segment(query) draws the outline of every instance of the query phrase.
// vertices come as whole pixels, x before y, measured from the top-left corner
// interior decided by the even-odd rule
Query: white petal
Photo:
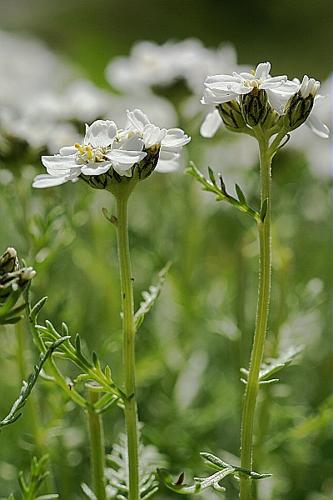
[[[255,78],[258,79],[264,80],[268,78],[271,68],[271,64],[268,62],[264,62],[266,63],[261,63],[257,65],[255,73]]]
[[[111,162],[109,161],[110,162],[105,161],[107,162],[98,162],[89,164],[82,166],[81,170],[82,174],[87,175],[94,176],[103,174],[107,172],[111,167]]]
[[[133,151],[137,152],[142,150],[144,146],[144,142],[141,137],[133,135],[132,137],[124,139],[120,142],[116,144],[114,144],[113,149],[116,149],[129,151]]]
[[[167,133],[167,129],[162,129],[152,124],[150,124],[145,126],[143,134],[143,138],[146,149],[154,145],[160,145]]]
[[[150,122],[147,116],[139,109],[135,109],[132,111],[127,110],[127,115],[128,121],[126,129],[127,127],[128,129],[143,132],[146,125],[150,124]]]
[[[163,149],[168,148],[180,148],[184,146],[190,142],[191,138],[185,134],[183,130],[178,128],[173,128],[168,130],[162,142]]]
[[[270,89],[268,89],[267,92],[268,99],[271,105],[279,114],[283,114],[285,107],[285,106],[288,101],[290,97],[290,94],[286,93],[281,93],[281,92]]]
[[[306,125],[310,127],[313,132],[320,137],[324,138],[328,138],[329,137],[330,131],[328,127],[316,116],[316,113],[312,112],[309,116],[305,123]]]
[[[132,172],[131,167],[128,167],[128,165],[119,164],[115,164],[114,163],[113,168],[119,175],[127,177],[132,177]]]
[[[68,156],[75,155],[77,152],[77,148],[76,150],[75,146],[65,146],[60,149],[59,152],[61,156]]]
[[[159,159],[157,165],[155,169],[157,172],[166,173],[178,170],[180,166],[180,154],[163,150],[163,147],[160,152]]]
[[[67,182],[69,182],[68,181],[67,177],[61,176],[63,177],[54,177],[50,175],[46,174],[40,174],[42,175],[37,175],[34,180],[32,186],[35,188],[42,188],[53,187],[61,185]]]
[[[120,163],[124,165],[127,165],[127,169],[128,168],[144,158],[147,154],[147,153],[139,151],[129,151],[117,149],[113,149],[111,152],[106,155],[109,160],[113,163]]]
[[[90,125],[91,126],[86,125],[86,132],[84,140],[84,144],[89,144],[95,147],[106,147],[110,146],[113,142],[115,138],[117,131],[116,124],[112,121],[97,120]]]
[[[202,137],[209,138],[213,137],[219,128],[222,124],[223,123],[219,113],[217,110],[215,110],[207,114],[200,128],[200,133]]]
[[[57,155],[53,156],[42,156],[41,159],[42,163],[46,168],[48,172],[52,175],[58,175],[53,173],[58,171],[60,176],[66,173],[65,172],[69,173],[71,169],[79,167],[78,166],[75,160],[75,156],[64,156]]]

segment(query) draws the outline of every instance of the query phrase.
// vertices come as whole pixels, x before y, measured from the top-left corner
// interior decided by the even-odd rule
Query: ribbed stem
[[[116,224],[117,230],[118,249],[121,284],[123,323],[123,359],[125,371],[125,391],[126,395],[125,406],[125,414],[128,454],[129,500],[139,500],[140,496],[139,491],[138,439],[138,426],[135,377],[135,338],[134,305],[131,268],[128,233],[128,217],[127,213],[128,197],[127,193],[123,192],[116,195],[117,205],[117,220]]]
[[[104,436],[102,419],[100,415],[95,412],[91,407],[87,409],[88,420],[90,443],[90,449],[91,471],[93,487],[93,490],[98,500],[106,500],[105,479],[105,455]],[[99,400],[99,395],[94,387],[87,385],[87,398],[92,408],[92,406]]]
[[[260,251],[259,266],[259,282],[257,308],[256,323],[247,384],[244,398],[242,419],[241,436],[241,466],[251,470],[253,465],[253,440],[255,413],[259,384],[259,374],[263,356],[269,311],[270,299],[271,277],[271,163],[272,159],[267,140],[262,134],[258,138],[260,150],[261,201],[261,206],[267,199],[267,211],[263,221],[258,220],[258,227]],[[240,500],[252,500],[252,495],[251,487],[252,479],[246,476],[242,476],[240,480]]]

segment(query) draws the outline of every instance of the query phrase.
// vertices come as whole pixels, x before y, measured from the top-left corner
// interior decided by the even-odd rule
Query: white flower
[[[239,73],[233,72],[233,75],[216,75],[207,77],[204,84],[205,88],[202,103],[210,105],[212,104],[217,105],[236,99],[243,95],[250,93],[254,89],[265,90],[267,94],[272,106],[276,111],[281,112],[285,103],[289,97],[297,91],[297,84],[288,80],[286,75],[271,77],[270,74],[271,64],[268,62],[259,64],[253,74],[245,72]]]
[[[97,176],[107,173],[111,168],[121,176],[132,176],[132,166],[144,159],[151,148],[156,152],[160,150],[157,170],[164,171],[174,170],[180,155],[181,148],[191,140],[181,129],[161,129],[150,122],[147,116],[139,109],[127,112],[127,126],[123,129],[118,129],[115,122],[107,120],[95,120],[90,126],[86,125],[86,133],[82,144],[77,143],[72,146],[62,147],[57,155],[49,156],[42,156],[42,162],[48,174],[38,175],[33,182],[33,186],[39,188],[58,186],[69,181],[76,182],[81,174],[85,176]]]
[[[126,130],[141,134],[143,140],[146,148],[149,148],[154,145],[160,145],[159,159],[155,170],[161,172],[168,172],[173,171],[179,168],[180,153],[183,146],[184,146],[190,142],[191,138],[184,133],[181,129],[177,128],[165,129],[161,129],[150,123],[148,118],[140,109],[136,109],[133,111],[127,111],[128,122],[127,125]]]

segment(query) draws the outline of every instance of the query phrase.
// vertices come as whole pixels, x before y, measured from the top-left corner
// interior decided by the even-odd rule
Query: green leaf
[[[216,182],[215,175],[213,171],[209,166],[208,169],[209,177],[213,185],[216,186]]]
[[[36,457],[33,457],[30,468],[30,474],[27,479],[22,471],[19,472],[18,479],[19,484],[22,494],[22,498],[25,500],[50,500],[59,498],[59,494],[48,494],[40,496],[37,496],[37,494],[43,484],[49,473],[46,469],[46,467],[48,460],[48,456],[44,455],[39,461]]]
[[[38,316],[39,313],[47,301],[48,299],[48,297],[46,296],[41,299],[34,305],[32,309],[30,309],[29,316],[30,321],[34,324],[37,322]]]
[[[52,354],[62,343],[66,341],[68,337],[62,337],[57,340],[40,356],[39,363],[35,365],[34,370],[28,377],[27,381],[23,381],[22,387],[18,398],[13,404],[11,409],[8,414],[4,419],[0,421],[0,428],[11,424],[15,422],[21,415],[19,412],[25,405],[28,398],[37,381],[41,371],[44,365],[47,360]]]
[[[238,199],[240,202],[240,203],[245,205],[246,204],[246,200],[245,196],[243,192],[238,184],[235,184],[235,188],[237,195]]]
[[[259,377],[261,383],[269,381],[270,377],[280,371],[284,368],[288,366],[293,362],[297,355],[301,353],[304,347],[293,347],[284,353],[283,353],[277,358],[272,358],[263,363],[261,367]]]
[[[135,321],[136,329],[140,327],[145,317],[150,311],[154,305],[161,291],[166,278],[166,276],[171,266],[171,262],[168,262],[164,267],[158,274],[158,283],[149,287],[149,291],[144,291],[142,294],[144,300],[140,303],[140,307],[136,312],[134,317]]]

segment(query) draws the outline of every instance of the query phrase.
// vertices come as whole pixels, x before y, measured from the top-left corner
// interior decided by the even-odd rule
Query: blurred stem
[[[105,477],[105,456],[104,435],[102,419],[100,415],[93,409],[93,405],[99,400],[99,394],[95,387],[87,384],[87,393],[90,406],[87,411],[88,419],[90,443],[90,449],[91,471],[92,476],[93,490],[98,500],[106,500]]]
[[[34,442],[37,452],[40,457],[48,453],[48,450],[45,441],[44,427],[40,419],[39,402],[34,390],[30,396],[26,404],[27,417],[31,425],[31,430]],[[19,372],[20,380],[26,380],[27,374],[28,372],[26,364],[26,356],[30,350],[26,342],[26,334],[23,319],[15,325],[16,336],[17,342],[16,359]],[[52,490],[54,486],[53,474],[49,474],[47,477],[45,482],[48,489]]]
[[[268,318],[270,301],[271,275],[271,166],[272,156],[269,150],[268,140],[259,128],[257,131],[257,138],[259,143],[260,155],[261,207],[266,199],[267,201],[267,211],[263,221],[260,219],[258,222],[258,227],[260,251],[259,264],[259,280],[256,323],[248,377],[243,406],[241,434],[241,466],[251,470],[253,466],[253,442],[255,411],[259,387],[259,375],[264,349]],[[240,500],[251,500],[252,496],[252,479],[243,475],[240,480]]]
[[[135,337],[134,306],[131,265],[130,257],[128,231],[128,217],[127,210],[129,193],[124,190],[120,192],[116,195],[117,205],[117,219],[116,223],[117,231],[118,251],[121,283],[123,338],[123,356],[125,372],[125,388],[126,398],[124,402],[128,453],[129,500],[139,500],[140,496],[139,491],[138,439],[138,425],[136,395],[135,374]]]

